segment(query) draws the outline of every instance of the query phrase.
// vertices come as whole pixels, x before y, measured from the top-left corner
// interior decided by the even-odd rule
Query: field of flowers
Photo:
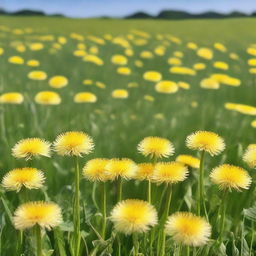
[[[57,18],[22,18],[0,17],[0,168],[1,172],[0,233],[0,255],[73,256],[95,255],[140,256],[162,256],[166,255],[193,256],[217,255],[248,256],[256,255],[255,223],[256,219],[255,189],[256,145],[255,133],[256,125],[256,36],[253,32],[256,24],[254,19],[201,20],[188,21],[88,20]]]

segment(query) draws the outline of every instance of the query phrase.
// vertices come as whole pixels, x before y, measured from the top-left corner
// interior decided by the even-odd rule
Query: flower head
[[[177,212],[169,217],[166,223],[165,230],[166,234],[171,236],[176,243],[180,243],[184,245],[191,246],[201,246],[207,243],[211,234],[211,226],[204,218],[200,217],[188,212]]]
[[[50,91],[42,91],[38,93],[37,93],[35,97],[35,101],[39,104],[46,105],[57,105],[61,103],[61,99],[58,93]]]
[[[243,161],[247,163],[250,168],[255,168],[256,166],[256,147],[252,147],[252,145],[250,148],[249,146],[243,156]]]
[[[129,199],[120,202],[115,206],[111,213],[110,219],[114,224],[115,229],[119,232],[129,235],[133,233],[142,233],[148,231],[150,227],[156,226],[157,222],[157,213],[155,209],[152,205],[147,202],[140,200],[133,199]]]
[[[137,165],[138,167],[138,169],[136,173],[135,178],[139,180],[151,180],[152,178],[154,167],[154,165],[150,163],[141,163]]]
[[[221,137],[217,134],[213,132],[203,131],[197,131],[187,137],[186,142],[187,147],[193,150],[205,151],[209,153],[213,156],[216,155],[220,154],[225,148],[225,144],[223,138]]]
[[[9,104],[21,104],[24,100],[24,98],[22,94],[17,92],[8,92],[10,93],[5,93],[0,96],[0,103]]]
[[[184,164],[190,167],[195,168],[199,168],[200,164],[200,160],[197,158],[190,155],[180,155],[176,158],[176,162],[179,162]]]
[[[137,165],[131,159],[125,158],[120,159],[114,158],[112,159],[110,159],[106,167],[107,172],[111,178],[112,179],[114,179],[120,177],[127,179],[134,177],[135,174],[136,176],[137,169]]]
[[[251,178],[247,172],[247,171],[240,167],[239,167],[232,165],[227,164],[223,164],[213,169],[210,175],[212,182],[218,185],[219,185],[220,189],[234,189],[238,190],[243,189],[248,189],[251,183]]]
[[[89,154],[94,148],[94,144],[92,138],[88,135],[86,133],[82,132],[70,131],[72,132],[67,132],[59,135],[56,139],[54,143],[54,147],[56,152],[60,155],[65,156],[63,155],[74,156],[81,156],[84,154]]]
[[[19,192],[22,187],[24,187],[30,189],[37,189],[42,187],[45,179],[43,172],[35,168],[30,168],[26,167],[24,168],[20,168],[14,169],[10,171],[4,176],[2,181],[2,185],[6,190],[15,191]]]
[[[21,205],[15,210],[13,221],[16,229],[22,230],[33,227],[37,224],[41,227],[44,228],[50,229],[61,224],[62,223],[62,219],[61,210],[60,208],[56,203],[38,201],[36,202],[29,202]]]
[[[172,143],[167,139],[158,137],[146,137],[139,143],[137,148],[139,152],[145,156],[149,156],[153,158],[153,157],[157,158],[168,157],[174,154],[174,147]]]
[[[50,157],[50,148],[51,144],[48,142],[42,139],[38,138],[29,138],[21,140],[17,143],[17,145],[16,143],[12,149],[12,155],[17,158],[24,158],[27,160],[31,159],[33,157],[39,156],[43,156]]]
[[[107,165],[109,161],[108,159],[101,158],[97,158],[95,159],[89,160],[86,164],[83,169],[83,174],[85,177],[86,178],[91,181],[102,181],[104,182],[110,179],[109,175],[106,169],[106,165]]]
[[[186,179],[188,175],[188,169],[184,164],[177,162],[173,162],[161,162],[156,164],[154,170],[152,180],[158,183],[164,183],[162,182],[169,183],[175,183],[180,182]]]

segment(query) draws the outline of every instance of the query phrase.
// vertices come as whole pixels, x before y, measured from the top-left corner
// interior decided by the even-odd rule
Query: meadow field
[[[189,20],[183,21],[90,19],[76,19],[45,17],[2,17],[0,21],[0,166],[1,173],[0,236],[0,255],[49,256],[116,255],[120,256],[207,255],[249,256],[256,255],[256,242],[255,231],[256,211],[255,197],[256,135],[256,35],[254,31],[256,19]],[[50,222],[51,216],[45,215],[43,222],[38,221],[43,216],[35,206],[24,218],[16,209],[22,204],[27,207],[30,201],[55,202],[61,209],[56,221]],[[171,232],[165,224],[168,216],[176,216],[180,211],[193,213],[194,220],[188,213],[184,214],[184,225]],[[36,184],[31,184],[31,167],[42,171],[43,178]],[[24,141],[29,138],[40,138],[45,151],[41,153],[34,141]],[[130,208],[123,211],[117,219],[113,210],[130,203]],[[221,167],[226,168],[220,178],[213,176]],[[146,147],[144,138],[152,139],[152,145]],[[105,160],[95,166],[88,160]],[[18,176],[17,167],[20,172],[26,171],[28,175]],[[152,221],[146,220],[148,213],[152,213]],[[179,164],[179,168],[174,170],[172,164]],[[199,141],[194,142],[194,137],[200,135]],[[130,201],[125,199],[138,199],[143,201]],[[80,148],[80,138],[85,148]],[[165,168],[160,178],[160,168]],[[196,131],[207,131],[212,133],[201,133]],[[16,170],[17,174],[10,175]]]

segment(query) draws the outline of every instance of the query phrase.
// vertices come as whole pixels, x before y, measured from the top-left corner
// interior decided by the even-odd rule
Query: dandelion
[[[95,103],[97,100],[97,96],[95,94],[88,92],[79,92],[81,93],[77,93],[74,97],[74,102],[77,103]]]
[[[222,138],[217,134],[213,132],[205,131],[198,131],[186,137],[186,143],[187,147],[193,150],[195,150],[202,151],[200,161],[198,189],[199,193],[198,194],[198,206],[197,204],[198,215],[202,214],[201,213],[201,205],[203,206],[205,215],[207,218],[207,214],[204,199],[204,164],[205,152],[207,152],[212,156],[220,154],[225,148],[225,144],[223,138]]]
[[[178,91],[178,87],[176,83],[172,81],[161,81],[157,83],[155,87],[155,90],[160,93],[170,94],[175,93]]]
[[[243,156],[243,161],[251,168],[255,168],[256,166],[256,147],[248,147],[246,151]]]
[[[157,137],[146,137],[138,144],[137,148],[139,152],[140,153],[145,156],[149,156],[152,158],[166,158],[173,155],[174,153],[174,147],[172,143],[168,139]]]
[[[211,226],[204,218],[200,217],[188,212],[178,212],[168,217],[165,227],[165,231],[167,235],[171,236],[176,243],[181,244],[188,246],[203,246],[208,242],[211,235]]]
[[[117,200],[120,201],[122,200],[122,183],[123,179],[128,179],[132,178],[136,175],[137,169],[137,165],[131,160],[127,158],[124,158],[120,159],[114,158],[109,161],[106,167],[107,172],[109,176],[110,176],[112,180],[117,179]]]
[[[210,175],[210,177],[213,183],[219,185],[220,189],[223,190],[222,194],[220,216],[219,238],[218,239],[219,243],[221,243],[224,230],[225,218],[226,209],[227,205],[227,192],[232,189],[238,190],[243,189],[248,189],[252,181],[251,177],[249,175],[246,170],[243,169],[243,168],[232,165],[227,164],[223,164],[213,169]]]
[[[79,166],[78,157],[89,154],[94,148],[94,144],[92,138],[84,132],[70,131],[72,132],[67,132],[59,135],[56,139],[54,143],[54,148],[56,152],[60,155],[65,156],[74,156],[76,164],[74,181],[75,185],[75,191],[73,209],[73,213],[74,235],[74,255],[77,256],[80,254],[81,235],[80,234],[80,170]]]
[[[21,104],[24,100],[24,98],[22,94],[17,92],[8,92],[10,93],[5,93],[0,96],[0,103],[5,104]]]
[[[137,165],[138,167],[137,174],[136,172],[135,178],[139,180],[151,180],[153,175],[154,165],[151,163],[141,163]]]
[[[174,184],[183,181],[187,178],[188,174],[188,169],[184,164],[177,162],[165,162],[161,163],[157,163],[155,166],[153,174],[152,180],[158,183],[166,183],[167,187],[166,201],[162,219],[163,220],[162,225],[166,220],[169,214],[171,201],[172,193],[172,184]],[[162,254],[160,255],[165,255],[164,251],[165,249],[166,235],[165,237],[163,226],[161,226],[162,230],[161,236],[161,240],[162,242],[160,246]]]
[[[198,169],[200,165],[200,160],[197,158],[190,155],[179,155],[178,157],[177,155],[176,162],[184,163],[182,164],[184,164],[190,167]]]
[[[144,73],[143,76],[144,80],[145,80],[153,82],[159,82],[162,78],[162,74],[156,71],[148,71]]]
[[[95,158],[97,159],[93,159],[87,162],[83,169],[83,174],[85,178],[89,180],[94,182],[96,181],[100,181],[104,182],[109,180],[110,178],[108,173],[106,167],[109,161],[108,159],[100,158]]]
[[[9,63],[21,65],[24,64],[24,59],[22,57],[18,56],[11,56],[13,57],[9,57],[8,60]]]
[[[102,238],[104,239],[105,237],[107,220],[106,209],[107,202],[106,193],[106,186],[105,182],[109,180],[110,180],[109,174],[107,172],[106,167],[109,161],[108,159],[101,158],[97,158],[91,160],[87,162],[83,169],[83,173],[84,177],[91,181],[95,182],[98,181],[103,182],[102,187],[102,214],[103,218],[102,229]]]
[[[145,201],[134,199],[129,199],[120,202],[115,206],[110,215],[110,219],[114,224],[115,229],[119,232],[129,235],[133,233],[143,233],[148,231],[150,227],[156,226],[157,222],[157,213],[154,207]]]
[[[251,178],[247,172],[247,171],[240,167],[239,167],[232,165],[227,164],[223,164],[213,169],[210,175],[212,182],[218,185],[219,185],[220,189],[234,189],[238,190],[243,189],[248,189],[251,183]]]
[[[41,256],[43,252],[42,251],[42,243],[41,228],[50,229],[60,225],[62,222],[62,216],[60,207],[56,203],[46,202],[36,201],[38,202],[30,202],[20,205],[16,210],[14,214],[13,220],[15,228],[19,230],[22,230],[34,227],[35,231],[35,239],[37,245],[35,255]]]
[[[85,133],[81,132],[71,131],[72,132],[67,132],[59,135],[56,139],[54,143],[54,148],[56,152],[60,155],[65,156],[65,155],[70,156],[77,156],[81,157],[84,154],[88,154],[94,149],[94,145],[93,141],[90,136]]]
[[[47,78],[47,74],[43,71],[42,71],[36,70],[38,71],[32,71],[28,73],[28,78],[32,80],[45,80]]]
[[[223,139],[217,134],[212,132],[204,131],[197,131],[187,137],[186,142],[187,147],[193,150],[205,151],[209,153],[212,156],[220,154],[225,148],[225,144]]]
[[[41,156],[50,157],[50,148],[51,144],[48,142],[42,139],[38,138],[28,138],[26,139],[21,140],[17,143],[16,143],[12,149],[12,155],[16,158],[25,158],[25,160],[29,160],[33,158],[34,157]]]
[[[158,222],[157,213],[156,209],[152,205],[147,202],[141,200],[133,199],[129,199],[120,202],[115,206],[110,215],[110,220],[114,223],[114,227],[117,232],[123,233],[126,235],[133,235],[133,239],[135,256],[139,256],[139,249],[138,234],[147,232],[150,228],[155,226]]]
[[[55,76],[51,78],[50,77],[49,84],[50,86],[54,88],[59,89],[64,87],[68,85],[68,79],[66,77],[62,76]]]
[[[30,168],[26,167],[24,168],[20,168],[14,169],[8,172],[3,178],[2,182],[2,186],[7,190],[19,192],[20,191],[22,187],[24,187],[28,189],[37,189],[42,187],[45,179],[43,172],[35,168]]]
[[[39,104],[44,105],[57,105],[61,103],[61,99],[58,93],[50,91],[42,91],[38,93],[37,93],[35,97],[35,101]]]
[[[112,92],[112,97],[115,98],[124,99],[128,98],[129,94],[127,90],[123,89],[117,89]]]

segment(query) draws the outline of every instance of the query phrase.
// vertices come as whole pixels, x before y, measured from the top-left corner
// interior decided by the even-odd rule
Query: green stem
[[[41,256],[43,255],[42,252],[42,240],[41,233],[41,229],[39,225],[36,225],[35,227],[36,243],[36,254],[37,256]]]
[[[151,203],[151,182],[152,181],[148,180],[148,189],[147,193],[148,191],[147,195],[147,199],[148,203],[152,204]]]
[[[138,256],[139,254],[139,249],[138,234],[136,233],[133,234],[133,238],[134,252],[134,256]]]
[[[190,254],[190,247],[188,246],[186,246],[186,256],[189,256]]]
[[[203,206],[204,210],[204,214],[207,218],[207,214],[205,206],[204,197],[204,165],[205,151],[202,151],[201,155],[200,164],[199,174],[198,191],[198,197],[199,195],[197,207],[198,214],[200,217],[202,213],[201,210],[201,206]]]
[[[102,229],[102,237],[103,241],[105,239],[106,227],[107,220],[106,207],[106,184],[104,181],[102,185],[103,192],[101,193],[103,193],[102,197],[103,195],[102,202],[102,214],[103,218]]]
[[[220,231],[218,241],[220,245],[222,243],[222,239],[224,230],[225,219],[226,209],[226,200],[228,191],[226,189],[223,193],[222,198],[221,213],[220,225],[220,229],[219,229]]]
[[[161,250],[161,254],[159,255],[164,256],[165,256],[165,250],[166,236],[164,228],[164,225],[167,219],[169,214],[171,201],[172,193],[172,185],[168,185],[167,192],[167,198],[166,202],[165,209],[163,216],[161,225],[162,231],[162,239]]]
[[[74,243],[75,248],[74,253],[75,251],[75,256],[79,256],[80,250],[80,244],[81,240],[80,233],[80,173],[79,166],[78,157],[75,158],[76,163],[75,174],[75,199],[73,212],[74,214],[73,218],[74,218]]]
[[[123,182],[121,177],[119,177],[117,181],[117,200],[119,203],[122,199],[122,188]]]

